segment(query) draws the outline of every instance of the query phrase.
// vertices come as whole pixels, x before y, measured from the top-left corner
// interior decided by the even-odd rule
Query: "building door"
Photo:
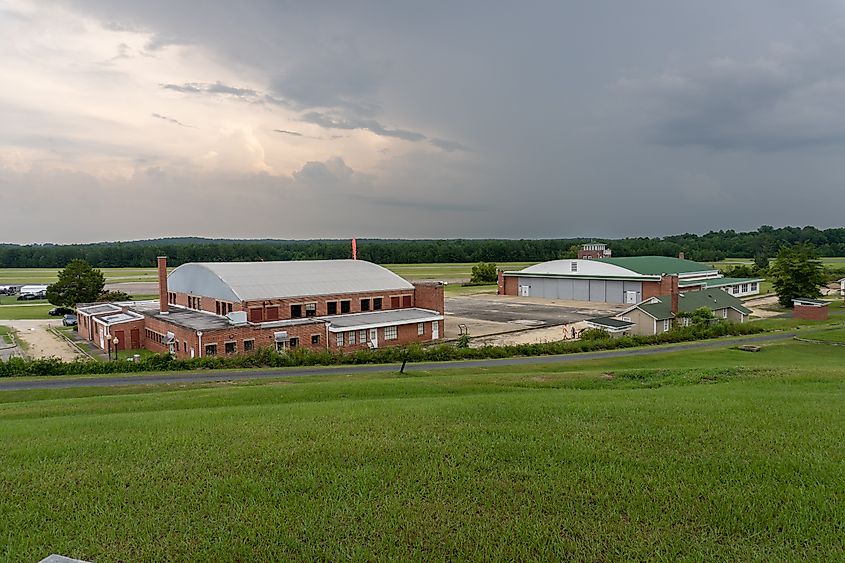
[[[636,304],[637,292],[633,291],[626,291],[625,294],[625,303],[628,304]]]
[[[519,296],[526,297],[528,297],[530,292],[530,286],[528,285],[520,285],[519,288]]]
[[[114,336],[114,337],[118,339],[118,343],[114,346],[116,350],[126,350],[125,331],[121,330],[116,330]]]
[[[370,329],[369,332],[369,340],[372,345],[373,349],[378,347],[378,333],[377,329]]]
[[[437,321],[433,321],[432,324],[432,339],[435,340],[439,339],[439,322]]]
[[[130,333],[131,347],[130,349],[136,350],[141,348],[140,341],[140,334],[139,329],[131,329]]]

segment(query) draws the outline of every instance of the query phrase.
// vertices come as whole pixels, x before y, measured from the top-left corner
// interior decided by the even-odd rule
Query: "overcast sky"
[[[652,1],[388,2],[85,0],[63,2],[0,0],[0,242],[81,242],[185,235],[248,238],[637,236],[786,225],[842,226],[845,188],[845,1]]]

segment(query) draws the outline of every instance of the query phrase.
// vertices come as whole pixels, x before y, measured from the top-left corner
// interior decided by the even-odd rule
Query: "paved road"
[[[626,306],[607,303],[568,302],[497,296],[491,295],[470,295],[468,296],[447,296],[446,301],[447,316],[453,316],[462,318],[513,324],[515,328],[520,325],[537,327],[546,326],[556,326],[581,321],[585,319],[600,316],[617,314]]]
[[[169,373],[149,375],[107,376],[88,378],[55,377],[32,380],[17,380],[13,378],[0,380],[0,390],[19,390],[87,387],[107,387],[135,385],[171,384],[247,380],[287,377],[298,377],[341,374],[383,373],[397,372],[397,364],[385,365],[356,365],[335,367],[305,368],[285,368],[250,371],[233,371],[223,370],[199,373],[195,372]],[[785,332],[727,340],[711,340],[668,346],[551,356],[523,357],[500,359],[408,364],[407,370],[422,371],[445,369],[491,367],[518,365],[536,365],[581,362],[591,360],[630,356],[648,356],[677,351],[723,348],[743,344],[763,343],[793,338],[796,332]]]

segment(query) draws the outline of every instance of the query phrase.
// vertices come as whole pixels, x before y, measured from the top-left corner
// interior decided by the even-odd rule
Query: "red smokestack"
[[[352,258],[353,260],[357,260],[357,242],[355,238],[353,238],[352,241]]]
[[[157,260],[158,264],[159,291],[160,313],[166,315],[169,311],[169,303],[168,305],[169,296],[167,282],[167,256],[159,256]]]

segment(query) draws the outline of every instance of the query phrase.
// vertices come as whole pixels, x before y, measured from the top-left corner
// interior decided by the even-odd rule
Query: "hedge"
[[[410,362],[427,362],[568,354],[691,341],[735,335],[757,334],[766,330],[753,325],[720,322],[711,326],[679,327],[656,336],[628,336],[600,339],[472,348],[465,348],[444,344],[424,347],[418,344],[402,347],[391,347],[350,352],[336,351],[315,351],[300,349],[280,354],[267,347],[249,355],[203,357],[191,359],[175,359],[166,354],[149,356],[136,363],[123,361],[103,362],[91,360],[78,360],[66,362],[53,358],[27,360],[15,357],[0,363],[0,377],[81,375],[138,372],[155,372],[206,369],[232,369],[398,363],[406,360]]]

